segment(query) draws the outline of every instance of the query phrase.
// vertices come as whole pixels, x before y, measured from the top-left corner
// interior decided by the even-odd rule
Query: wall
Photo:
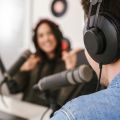
[[[73,48],[78,47],[84,47],[83,42],[83,31],[82,33],[84,22],[84,17],[82,8],[80,2],[80,0],[67,0],[68,4],[68,8],[67,13],[63,16],[59,18],[54,17],[51,12],[50,9],[51,4],[53,0],[34,0],[32,4],[33,4],[32,22],[33,28],[39,20],[43,18],[48,18],[54,21],[59,24],[61,29],[64,34],[64,36],[70,39],[72,43],[72,46]]]
[[[0,54],[2,57],[6,67],[9,68],[20,55],[20,54],[23,50],[28,49],[34,50],[34,48],[31,41],[32,37],[32,30],[38,21],[39,20],[43,18],[48,18],[54,21],[59,24],[61,29],[64,34],[64,36],[70,39],[72,43],[72,46],[73,48],[78,47],[84,47],[83,42],[83,37],[82,32],[84,21],[83,19],[84,17],[82,8],[80,4],[80,0],[67,0],[68,2],[68,10],[66,14],[63,17],[59,18],[54,17],[51,12],[50,9],[51,4],[52,0],[1,0],[0,2],[2,7],[0,7],[1,14],[0,19],[0,42],[1,40],[0,49]]]
[[[26,5],[24,1],[25,0],[0,0],[0,56],[1,56],[4,63],[5,63],[5,67],[8,68],[14,63],[15,59],[17,59],[17,58],[22,50],[22,49],[24,45],[24,26],[25,28],[24,20],[24,16],[26,16],[24,10],[25,12],[25,7]]]

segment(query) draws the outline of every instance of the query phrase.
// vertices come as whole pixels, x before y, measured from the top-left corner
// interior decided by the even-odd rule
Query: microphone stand
[[[2,90],[2,86],[7,79],[6,75],[5,77],[6,69],[2,61],[1,56],[0,58],[0,68],[1,72],[4,77],[2,81],[0,83],[0,88],[1,100],[6,107],[8,107],[3,97]]]
[[[50,116],[51,118],[53,116],[54,112],[60,108],[61,107],[57,104],[56,99],[57,98],[53,98],[55,97],[51,95],[50,91],[47,91],[46,98],[47,100],[48,98],[48,102],[50,107],[53,111]],[[54,92],[54,91],[53,90],[53,92]]]
[[[53,116],[54,112],[60,108],[60,107],[57,103],[55,98],[54,100],[54,96],[51,95],[50,91],[46,90],[48,91],[41,92],[37,89],[34,89],[36,94],[37,94],[40,99],[46,100],[49,105],[49,107],[45,112],[45,114],[44,112],[41,118],[41,120],[43,120],[44,116],[45,116],[49,109],[52,109],[53,111],[50,116],[51,118]],[[54,92],[54,91],[53,90],[53,92]]]
[[[4,75],[6,73],[6,69],[2,61],[1,56],[0,57],[0,69],[2,74]]]

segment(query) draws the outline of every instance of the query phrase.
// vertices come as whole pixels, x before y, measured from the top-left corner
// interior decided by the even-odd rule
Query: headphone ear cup
[[[115,61],[115,60],[119,58],[119,53],[118,55],[119,47],[119,42],[118,31],[119,31],[116,25],[112,19],[109,20],[108,17],[102,16],[104,15],[99,15],[98,22],[96,28],[93,26],[94,16],[93,16],[90,18],[92,23],[90,27],[92,29],[87,30],[84,36],[84,40],[85,46],[90,56],[97,62],[104,65],[104,64],[108,64]]]
[[[97,28],[91,28],[91,29],[87,31],[84,37],[85,40],[84,40],[86,47],[90,54],[91,53],[98,55],[96,54],[102,54],[104,52],[106,45],[105,41],[105,37],[101,30],[100,30]]]

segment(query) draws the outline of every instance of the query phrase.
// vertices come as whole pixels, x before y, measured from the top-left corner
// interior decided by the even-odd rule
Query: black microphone
[[[12,66],[5,74],[5,78],[10,79],[18,72],[20,68],[31,54],[32,54],[29,50],[25,50],[27,51],[24,51],[20,57],[18,59]]]
[[[0,69],[2,74],[4,75],[6,73],[6,69],[4,65],[1,57],[0,58]]]
[[[74,84],[89,82],[91,79],[92,81],[93,74],[93,70],[87,65],[81,65],[81,66],[74,70],[68,71],[64,71],[50,76],[42,78],[33,88],[35,90],[40,89],[38,90],[42,91],[50,89],[54,89],[70,85],[76,85]]]

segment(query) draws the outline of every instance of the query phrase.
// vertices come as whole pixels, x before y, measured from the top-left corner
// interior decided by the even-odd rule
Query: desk
[[[4,96],[4,99],[8,107],[5,106],[1,100],[1,95],[0,97],[0,111],[14,115],[19,117],[28,119],[29,120],[40,120],[40,119],[42,115],[46,110],[47,108],[42,106],[33,104],[26,102],[21,101],[11,98]],[[49,110],[47,114],[46,113],[45,118],[44,120],[49,120],[49,116],[52,112],[52,110]]]

